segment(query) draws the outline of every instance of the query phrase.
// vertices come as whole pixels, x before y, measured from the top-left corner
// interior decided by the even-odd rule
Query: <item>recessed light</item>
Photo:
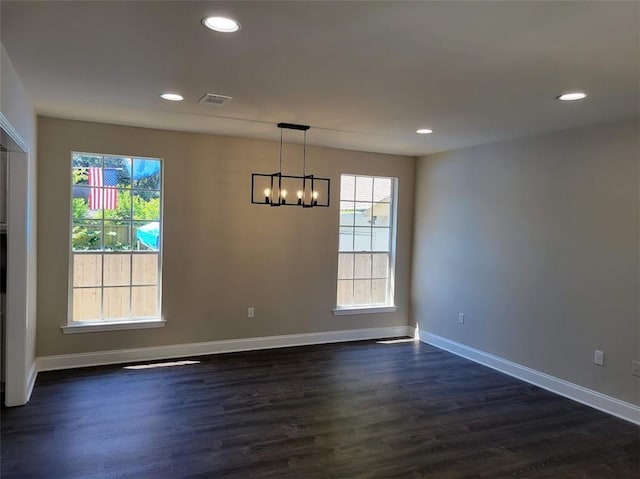
[[[586,98],[587,94],[583,92],[569,92],[560,95],[556,97],[558,99],[562,101],[571,101],[580,100]]]
[[[433,131],[432,129],[424,128],[422,129],[420,129],[416,130],[416,133],[419,134],[429,134],[433,133]]]
[[[170,101],[183,101],[184,97],[179,94],[166,92],[167,93],[163,93],[159,96],[164,99]]]
[[[238,31],[240,28],[240,24],[236,21],[232,19],[224,17],[207,17],[202,20],[203,25],[212,30],[219,32],[226,33],[230,33]]]

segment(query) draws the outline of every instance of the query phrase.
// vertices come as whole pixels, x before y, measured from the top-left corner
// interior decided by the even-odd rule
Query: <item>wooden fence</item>
[[[106,320],[123,318],[158,317],[158,265],[159,255],[155,253],[95,254],[73,253],[74,282],[73,295],[73,321],[98,320],[102,318]]]

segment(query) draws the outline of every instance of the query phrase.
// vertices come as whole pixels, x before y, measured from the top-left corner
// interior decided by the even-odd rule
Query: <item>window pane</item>
[[[371,278],[371,254],[355,254],[355,272],[354,277],[358,279],[366,279]]]
[[[355,216],[355,226],[370,227],[371,223],[370,220],[370,216],[368,216],[368,212],[373,203],[365,203],[360,205],[356,211]]]
[[[131,215],[131,191],[127,189],[104,188],[103,192],[104,198],[104,208],[103,212],[105,220],[129,220]]]
[[[370,221],[373,226],[389,226],[390,222],[390,204],[386,203],[376,203],[367,211],[367,215]]]
[[[108,251],[125,251],[131,249],[130,240],[130,226],[129,221],[104,221],[104,249]]]
[[[88,185],[89,181],[88,180],[89,168],[102,168],[103,164],[103,159],[101,155],[95,155],[79,153],[72,153],[72,185]]]
[[[118,254],[109,254],[104,256],[104,286],[115,286],[130,285],[130,270],[131,254],[126,254],[122,255]]]
[[[354,237],[354,229],[349,227],[340,227],[339,240],[339,251],[346,252],[353,251]]]
[[[355,205],[353,202],[349,202],[341,201],[340,206],[340,226],[354,226],[354,221]]]
[[[354,280],[354,304],[365,305],[371,303],[371,280]]]
[[[337,306],[346,306],[354,304],[353,295],[353,280],[338,280],[337,285]]]
[[[353,278],[354,256],[353,254],[344,254],[339,254],[338,275],[338,279],[349,279]]]
[[[103,211],[116,210],[118,209],[118,197],[117,188],[88,187],[79,191],[79,194],[86,195],[86,199],[88,207],[87,217],[102,219],[103,215]],[[74,197],[76,196],[77,186],[74,189]],[[110,214],[113,218],[114,213]],[[109,217],[108,212],[106,217]]]
[[[97,254],[73,254],[73,285],[76,287],[101,286],[102,278],[102,256]]]
[[[133,158],[132,167],[133,188],[149,190],[149,189],[158,190],[160,189],[161,181],[161,162],[157,160],[137,158]]]
[[[160,223],[156,221],[149,222],[145,221],[137,221],[133,223],[133,242],[134,250],[142,251],[153,250],[158,250],[160,243]]]
[[[388,278],[388,266],[389,258],[388,254],[373,254],[372,267],[372,278]]]
[[[77,219],[84,219],[88,217],[89,213],[89,207],[88,200],[89,196],[90,188],[78,186],[74,186],[72,192],[72,218]]]
[[[133,274],[132,275],[132,284],[136,285],[150,285],[158,283],[158,254],[135,254],[134,252],[132,259]]]
[[[158,302],[157,292],[158,290],[156,286],[141,286],[132,288],[132,317],[159,317],[157,304]]]
[[[120,188],[131,188],[130,167],[131,158],[108,156],[104,156],[104,166],[105,170],[113,171],[115,175],[116,185]]]
[[[158,191],[133,190],[133,219],[138,220],[157,221],[160,217],[160,192]]]
[[[341,175],[341,183],[340,196],[341,200],[349,200],[353,201],[355,198],[355,177],[350,175]]]
[[[387,304],[387,279],[382,280],[372,280],[371,302],[375,304]]]
[[[130,317],[130,287],[111,287],[109,288],[103,288],[103,319],[113,319],[126,318]]]
[[[375,251],[390,251],[390,228],[373,228],[372,249]]]
[[[354,251],[371,251],[371,246],[372,232],[370,227],[355,227],[354,240]]]
[[[391,200],[391,178],[382,178],[377,177],[374,178],[373,195],[373,202],[382,202],[389,203]]]
[[[373,199],[373,177],[362,177],[358,176],[356,179],[356,188],[355,195],[356,201],[364,201],[371,202]]]
[[[90,222],[74,222],[72,230],[72,248],[79,251],[86,250],[102,250],[102,223],[98,221],[92,221]]]
[[[101,313],[100,309],[101,297],[101,288],[82,288],[73,290],[73,321],[78,321],[95,320],[100,319]]]

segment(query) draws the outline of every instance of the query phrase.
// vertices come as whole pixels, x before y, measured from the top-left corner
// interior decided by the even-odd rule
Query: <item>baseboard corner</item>
[[[419,330],[420,341],[455,354],[513,377],[537,386],[630,422],[640,426],[640,407],[613,397],[530,368],[511,361],[471,347],[466,345],[423,330]]]

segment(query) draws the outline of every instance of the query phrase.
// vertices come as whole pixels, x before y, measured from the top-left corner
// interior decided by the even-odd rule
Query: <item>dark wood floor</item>
[[[2,409],[1,442],[2,478],[218,478],[506,478],[640,478],[640,429],[636,426],[426,345],[413,343],[383,344],[367,341],[200,357],[200,364],[130,371],[115,366],[40,374],[30,403],[22,408]]]

